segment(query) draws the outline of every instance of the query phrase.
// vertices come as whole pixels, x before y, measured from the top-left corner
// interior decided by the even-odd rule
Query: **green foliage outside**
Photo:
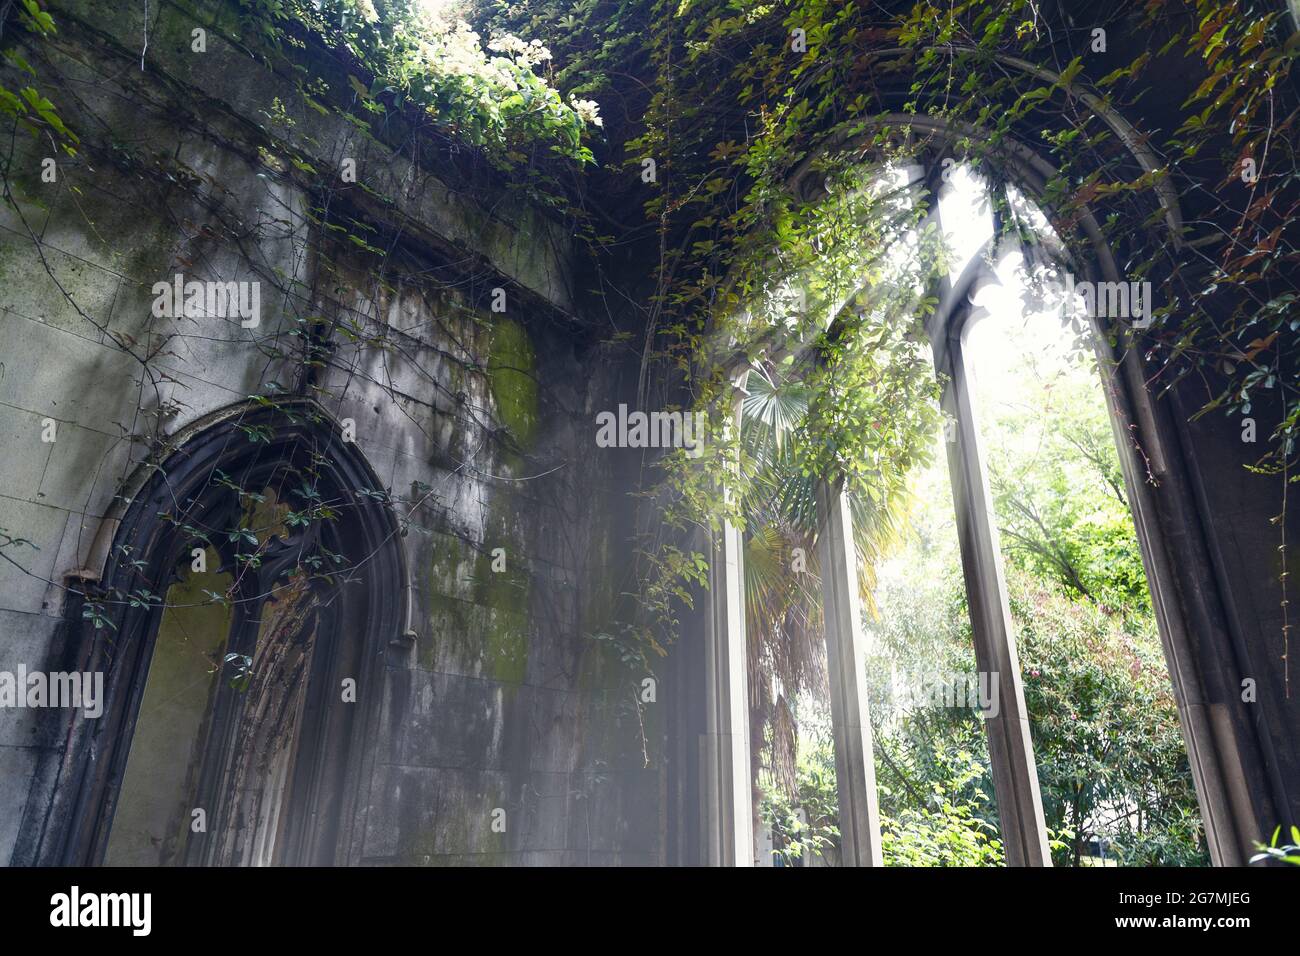
[[[993,376],[979,392],[985,448],[1005,556],[1009,595],[1053,861],[1058,865],[1099,865],[1096,840],[1103,837],[1106,862],[1122,865],[1207,865],[1208,859],[1175,707],[1095,369],[1061,354],[1044,356],[1041,338],[1014,332],[1003,350],[1018,356],[1008,374]],[[882,821],[882,845],[887,865],[981,866],[1004,862],[982,720],[973,708],[917,706],[894,691],[913,674],[974,675],[976,670],[946,467],[938,462],[914,474],[909,534],[903,547],[877,569],[876,614],[867,616],[873,649],[867,663]],[[773,824],[780,853],[788,863],[814,851],[835,859],[834,767],[826,732],[803,732],[801,720],[796,800],[769,796],[763,817]],[[799,816],[792,805],[805,803],[818,811]]]

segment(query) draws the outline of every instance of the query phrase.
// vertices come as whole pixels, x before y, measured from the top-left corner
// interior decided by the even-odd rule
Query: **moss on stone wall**
[[[513,687],[523,683],[527,671],[531,579],[521,541],[510,526],[504,508],[488,514],[488,537],[482,546],[474,546],[453,535],[436,534],[424,582],[432,615],[431,638],[420,654],[422,667],[436,669],[440,644],[466,665],[477,661],[482,676]]]
[[[522,325],[512,320],[498,317],[493,327],[487,372],[491,391],[501,424],[509,431],[522,450],[530,448],[535,438],[538,422],[538,387],[535,375],[535,354],[527,332]]]
[[[506,509],[496,506],[489,514],[487,547],[476,557],[474,578],[474,600],[491,609],[484,659],[495,678],[505,683],[522,684],[527,670],[531,576],[527,566],[523,541],[512,526]],[[535,409],[535,383],[533,383],[533,405]]]
[[[399,849],[397,856],[403,864],[430,867],[475,865],[480,866],[501,866],[509,864],[510,841],[507,832],[499,832],[492,828],[492,814],[497,808],[507,809],[508,804],[500,779],[491,774],[482,777],[483,792],[474,793],[454,788],[450,779],[441,785],[447,788],[440,795],[438,816],[431,824],[420,828],[409,842]],[[507,810],[507,831],[515,822]]]

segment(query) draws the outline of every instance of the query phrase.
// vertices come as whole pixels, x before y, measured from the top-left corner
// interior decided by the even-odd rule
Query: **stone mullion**
[[[847,866],[883,866],[875,773],[872,734],[864,675],[866,645],[862,627],[857,558],[848,499],[842,488],[821,481],[817,488],[818,537],[836,769],[838,808],[841,837],[841,862]]]

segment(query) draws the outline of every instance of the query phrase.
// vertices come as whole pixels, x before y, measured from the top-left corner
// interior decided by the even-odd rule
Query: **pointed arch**
[[[406,628],[407,578],[399,524],[375,471],[328,413],[313,401],[291,401],[272,407],[245,403],[213,414],[185,431],[166,456],[142,466],[123,490],[98,580],[71,592],[64,624],[84,670],[104,672],[104,711],[98,720],[75,718],[58,774],[64,798],[49,812],[39,854],[43,861],[70,865],[104,862],[133,749],[167,593],[198,546],[208,551],[233,581],[224,592],[232,620],[186,787],[206,819],[204,833],[186,826],[171,862],[198,865],[349,863],[358,860],[365,802],[358,798],[374,757],[365,743],[375,737],[387,649]],[[273,489],[282,507],[274,528],[255,541],[237,535],[241,516],[264,489]],[[345,679],[355,683],[351,701],[341,692]]]

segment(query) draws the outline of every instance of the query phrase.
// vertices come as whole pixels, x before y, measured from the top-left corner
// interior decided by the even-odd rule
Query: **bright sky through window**
[[[1012,387],[1012,373],[1020,358],[1006,349],[1006,342],[980,320],[989,315],[1025,328],[1017,340],[1042,353],[1050,361],[1065,362],[1075,340],[1075,334],[1063,320],[1059,295],[1048,295],[1038,308],[1026,304],[1034,302],[1024,256],[1020,250],[1005,248],[989,268],[989,276],[978,282],[971,300],[975,307],[965,346],[970,368],[988,394],[998,394]],[[984,183],[966,166],[955,167],[940,201],[940,213],[952,259],[948,268],[954,280],[993,234],[993,221]],[[1047,218],[1017,195],[1011,197],[1019,214],[1043,237],[1049,239]]]

